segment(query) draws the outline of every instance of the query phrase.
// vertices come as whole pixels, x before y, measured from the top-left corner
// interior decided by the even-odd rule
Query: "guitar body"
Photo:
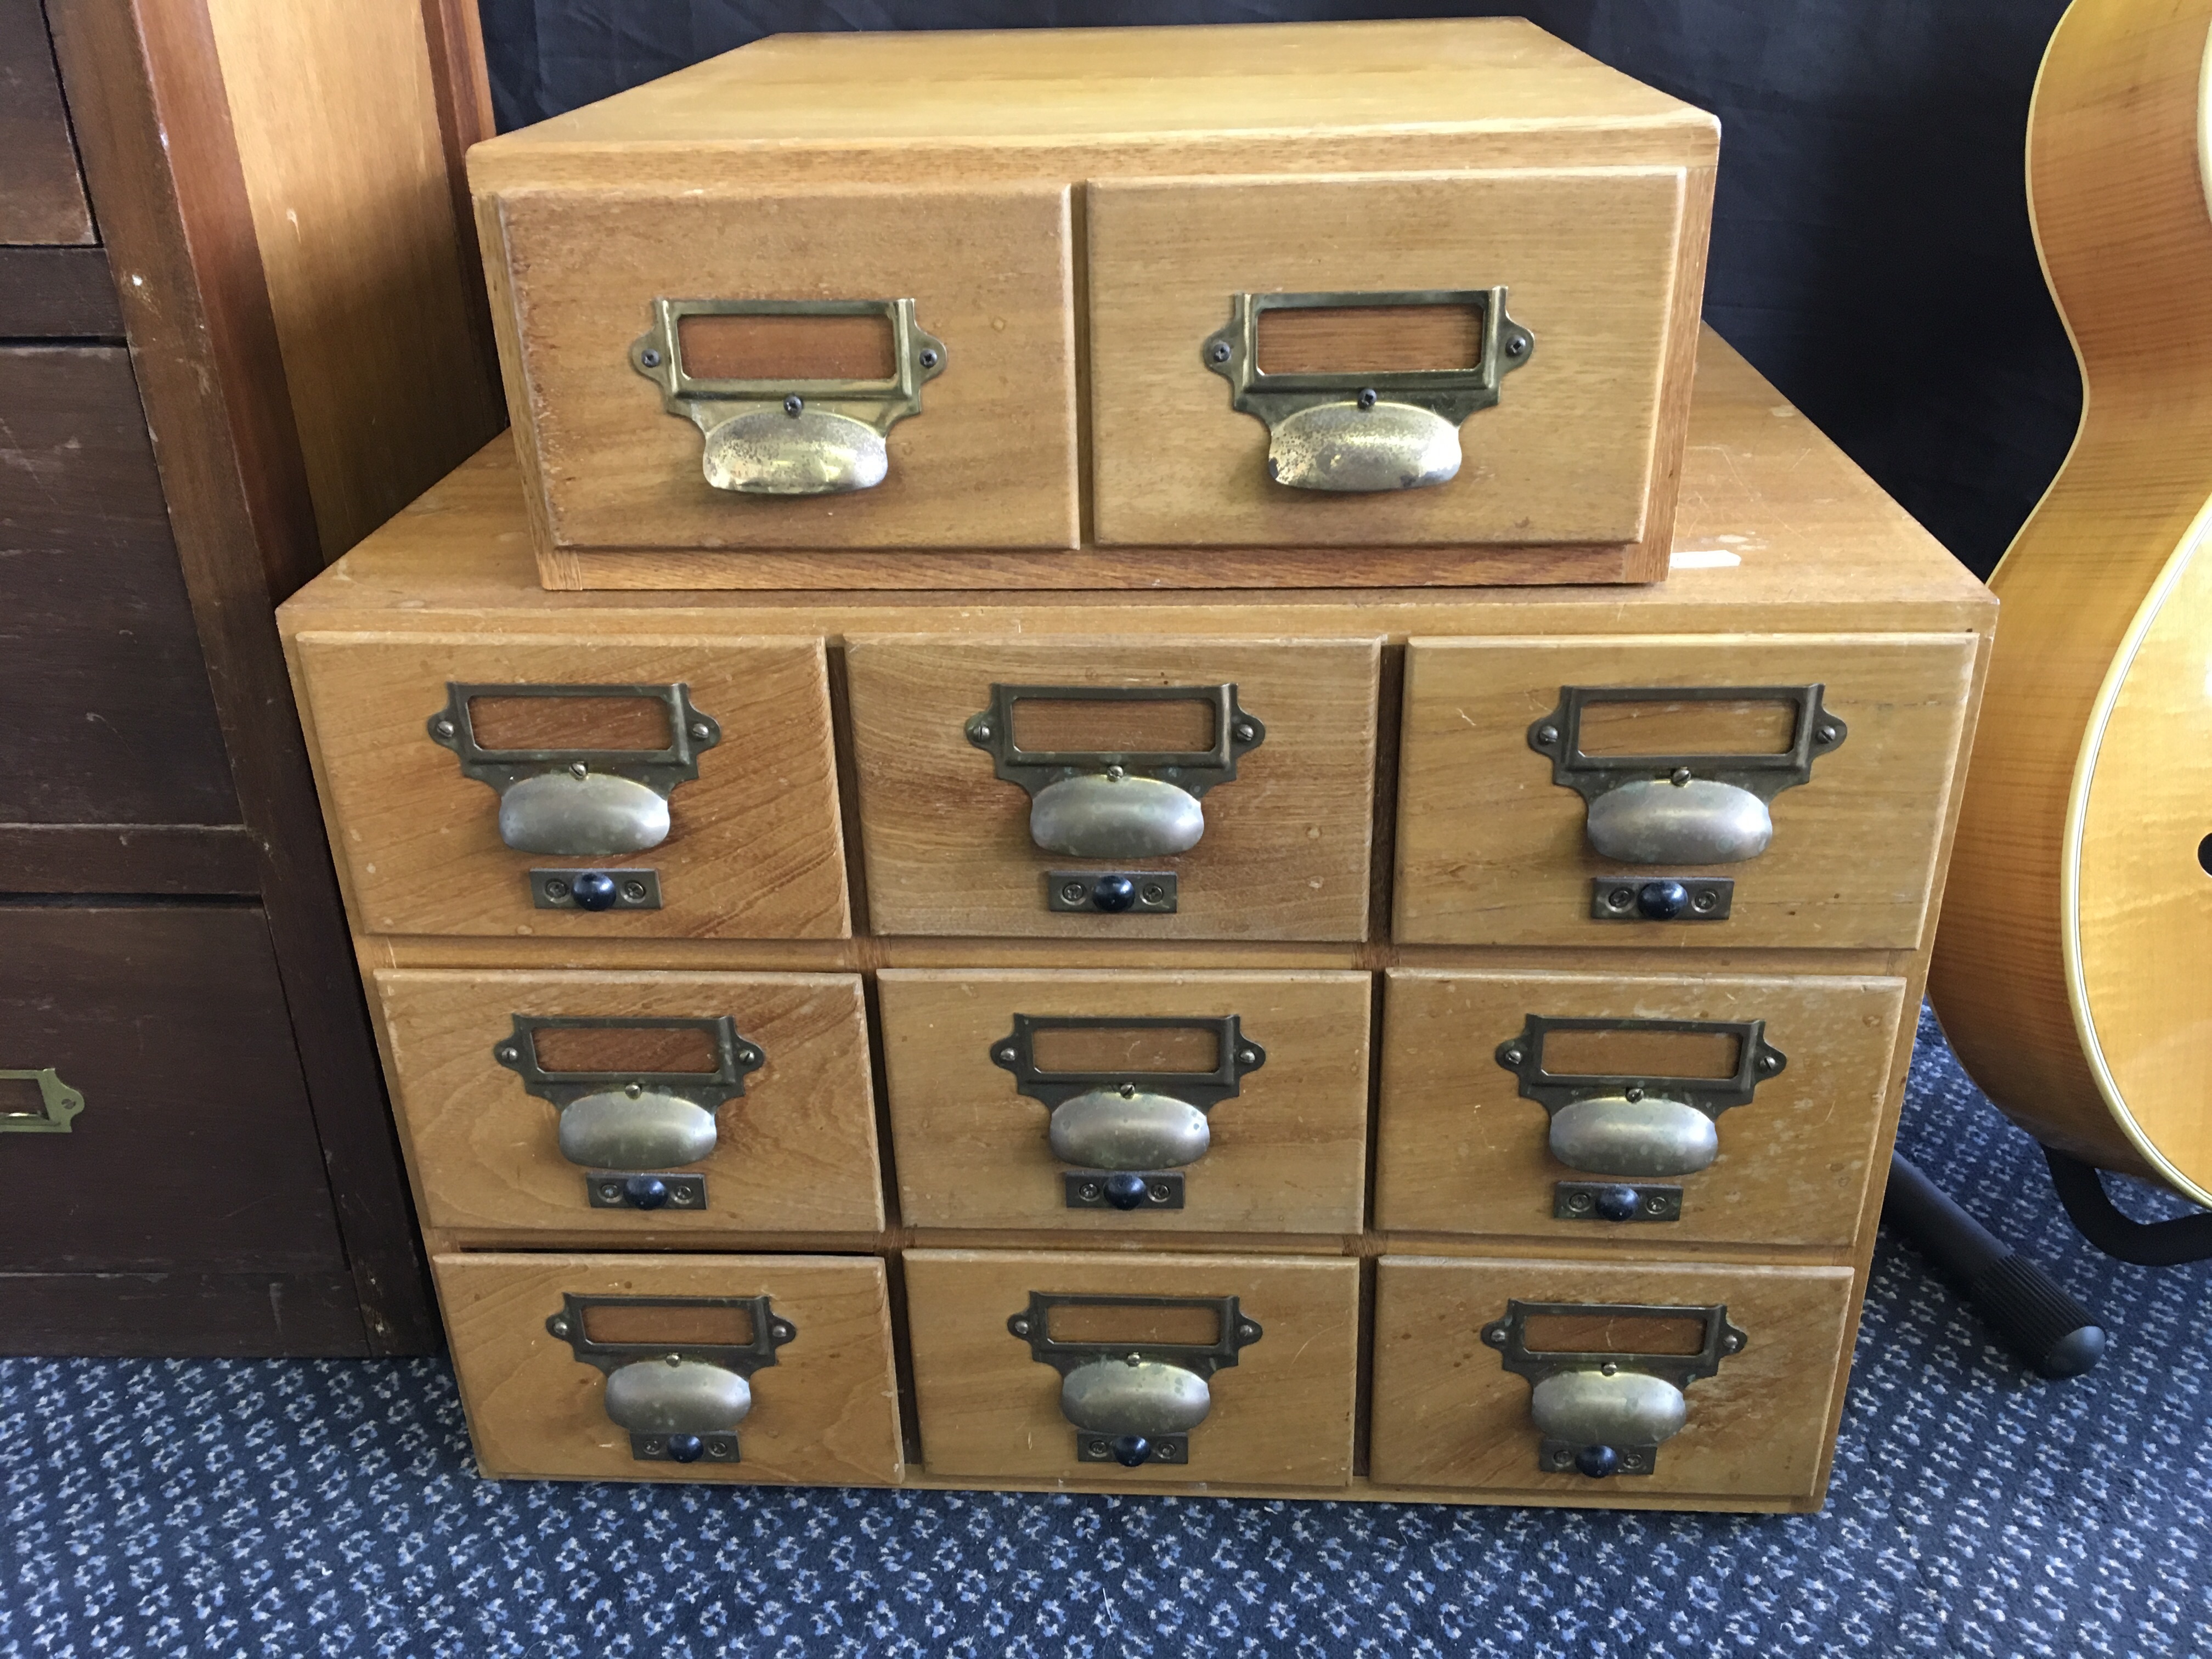
[[[2064,466],[1990,580],[2003,604],[1929,981],[1936,1013],[1966,1069],[1996,1103],[2041,1141],[2098,1165],[2158,1179],[2201,1203],[2212,1203],[2212,552],[2202,545],[2212,531],[2212,211],[2208,210],[2207,52],[2212,0],[2074,0],[2047,50],[2030,115],[2027,156],[2030,202],[2045,275],[2075,344],[2084,379],[2084,417]]]

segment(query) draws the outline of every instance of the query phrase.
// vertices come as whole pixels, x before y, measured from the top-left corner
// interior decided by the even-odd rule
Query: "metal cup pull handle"
[[[1693,1174],[1708,1167],[1719,1152],[1717,1119],[1723,1112],[1751,1101],[1759,1085],[1781,1074],[1788,1057],[1765,1041],[1764,1020],[1723,1022],[1529,1015],[1519,1034],[1498,1046],[1496,1062],[1518,1079],[1520,1097],[1540,1103],[1549,1115],[1548,1146],[1553,1157],[1570,1169],[1594,1175],[1644,1177]],[[1580,1072],[1547,1060],[1555,1036],[1564,1032],[1682,1038],[1701,1044],[1716,1038],[1732,1045],[1735,1067],[1725,1076]]]
[[[1699,866],[1749,860],[1765,852],[1774,832],[1769,804],[1778,793],[1811,781],[1814,760],[1842,745],[1849,729],[1823,706],[1824,685],[1801,686],[1562,687],[1559,705],[1528,727],[1528,744],[1552,762],[1553,783],[1578,792],[1586,802],[1586,833],[1591,849],[1603,859],[1634,865]],[[1595,704],[1782,703],[1794,711],[1790,746],[1769,753],[1587,754],[1581,744],[1584,711]]]
[[[1205,1420],[1211,1409],[1210,1387],[1205,1376],[1169,1361],[1132,1355],[1101,1358],[1074,1366],[1063,1376],[1060,1407],[1068,1422],[1079,1430],[1108,1436],[1139,1436],[1154,1438],[1188,1432]]]
[[[1266,1064],[1266,1050],[1243,1035],[1238,1014],[1213,1017],[1064,1017],[1015,1014],[1012,1030],[990,1048],[992,1063],[1014,1074],[1016,1091],[1045,1104],[1051,1110],[1047,1135],[1055,1157],[1086,1170],[1146,1171],[1180,1169],[1200,1160],[1211,1146],[1210,1110],[1239,1093],[1243,1075]],[[1205,1071],[1063,1070],[1039,1063],[1038,1037],[1080,1032],[1201,1031],[1212,1036],[1213,1066]]]
[[[426,723],[430,739],[458,755],[462,775],[492,787],[500,796],[498,823],[501,841],[515,851],[568,857],[605,857],[643,851],[659,845],[671,832],[670,795],[678,784],[697,778],[700,753],[720,744],[720,725],[691,705],[686,684],[483,684],[448,683],[447,705]],[[484,746],[477,738],[471,708],[476,699],[639,699],[664,704],[671,742],[663,750],[605,750],[575,748],[501,749]]]
[[[1024,1309],[1007,1320],[1009,1333],[1030,1346],[1034,1362],[1053,1366],[1061,1376],[1060,1409],[1074,1430],[1078,1461],[1139,1467],[1149,1462],[1184,1464],[1188,1459],[1188,1435],[1210,1415],[1210,1379],[1218,1370],[1237,1364],[1240,1349],[1262,1339],[1260,1324],[1242,1314],[1237,1297],[1160,1297],[1031,1292]],[[1211,1342],[1061,1339],[1053,1334],[1053,1312],[1060,1308],[1124,1310],[1139,1316],[1158,1310],[1200,1310],[1212,1316],[1214,1339]]]
[[[1506,313],[1506,287],[1478,289],[1287,294],[1241,293],[1232,296],[1231,321],[1202,344],[1201,360],[1230,382],[1231,408],[1261,420],[1269,430],[1267,477],[1279,486],[1335,493],[1387,493],[1442,484],[1456,476],[1462,463],[1461,424],[1474,412],[1497,404],[1503,375],[1532,360],[1535,337]],[[1470,308],[1481,315],[1476,363],[1449,368],[1380,372],[1267,372],[1260,367],[1261,319],[1269,312],[1424,307]]]
[[[713,1154],[718,1141],[716,1111],[725,1102],[744,1095],[746,1076],[767,1063],[761,1048],[738,1034],[732,1017],[574,1017],[512,1014],[513,1030],[493,1048],[495,1062],[520,1076],[526,1092],[559,1108],[558,1147],[565,1159],[587,1169],[621,1171],[667,1170],[700,1162]],[[578,1030],[653,1032],[696,1031],[704,1038],[714,1064],[698,1071],[599,1071],[547,1067],[539,1060],[538,1034]]]
[[[754,1407],[750,1379],[756,1371],[777,1364],[777,1349],[798,1337],[796,1326],[774,1312],[771,1297],[702,1297],[566,1294],[562,1310],[546,1319],[547,1333],[569,1346],[575,1359],[605,1374],[603,1407],[611,1423],[629,1432],[633,1456],[640,1461],[740,1462],[736,1430]],[[702,1320],[727,1324],[733,1314],[746,1333],[743,1340],[610,1340],[592,1334],[592,1315],[602,1309],[628,1313],[635,1329],[637,1310],[663,1310],[668,1319],[698,1328]],[[661,1322],[649,1311],[642,1322],[648,1328]]]
[[[1499,1352],[1503,1370],[1530,1381],[1529,1419],[1540,1435],[1539,1467],[1548,1473],[1579,1473],[1587,1477],[1651,1474],[1660,1445],[1682,1430],[1687,1421],[1687,1390],[1692,1382],[1716,1375],[1723,1359],[1741,1352],[1748,1339],[1729,1322],[1725,1304],[1676,1306],[1532,1302],[1511,1299],[1504,1316],[1483,1327],[1482,1340]],[[1601,1322],[1607,1331],[1632,1338],[1638,1323],[1694,1322],[1702,1327],[1703,1340],[1690,1352],[1645,1352],[1628,1347],[1593,1351],[1530,1347],[1528,1324],[1555,1318]]]
[[[723,1367],[672,1355],[661,1361],[643,1361],[621,1365],[607,1376],[603,1403],[609,1420],[635,1434],[701,1437],[733,1431],[750,1412],[753,1398],[747,1377]]]
[[[1591,1174],[1644,1177],[1692,1174],[1709,1167],[1718,1152],[1718,1130],[1712,1116],[1686,1103],[1647,1095],[1632,1101],[1622,1096],[1586,1097],[1565,1105],[1552,1115],[1547,1144],[1553,1157],[1568,1168]]]
[[[629,347],[631,366],[660,389],[665,413],[690,419],[703,434],[702,473],[712,488],[744,495],[805,496],[848,493],[875,487],[888,475],[887,433],[900,420],[921,414],[921,385],[943,371],[947,353],[942,342],[920,329],[912,298],[891,300],[794,301],[712,299],[654,301],[651,327]],[[885,379],[729,378],[687,372],[682,323],[687,317],[881,317],[890,330],[891,374]]]
[[[968,719],[963,728],[968,741],[992,755],[997,777],[1019,785],[1030,794],[1030,836],[1039,849],[1074,857],[1121,860],[1171,856],[1195,847],[1206,831],[1201,797],[1212,787],[1236,779],[1240,757],[1266,741],[1263,724],[1239,707],[1235,684],[1190,686],[1058,686],[994,683],[989,707]],[[1015,708],[1024,701],[1133,704],[1176,702],[1210,705],[1212,740],[1208,748],[1186,750],[1029,750],[1015,742]]]

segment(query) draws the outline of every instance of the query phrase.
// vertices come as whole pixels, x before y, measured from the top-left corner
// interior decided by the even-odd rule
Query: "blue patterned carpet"
[[[2056,1656],[2212,1654],[2212,1437],[2204,1268],[2154,1271],[2112,1264],[2078,1242],[2057,1211],[2038,1157],[1960,1075],[1928,1030],[1905,1131],[1907,1152],[2107,1315],[2117,1349],[2087,1379],[2039,1383],[1999,1353],[1906,1249],[1883,1243],[1828,1509],[1818,1516],[1761,1519],[1331,1504],[489,1484],[472,1475],[450,1376],[442,1363],[0,1362],[0,1659],[135,1656],[1004,1656],[1364,1655],[1945,1654]]]

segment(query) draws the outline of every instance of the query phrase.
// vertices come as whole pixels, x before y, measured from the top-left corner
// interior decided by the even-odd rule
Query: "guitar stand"
[[[2002,1344],[2046,1379],[2079,1376],[2093,1368],[2106,1350],[2106,1334],[2081,1304],[2033,1262],[2000,1242],[1903,1156],[1894,1154],[1882,1217],[1916,1244],[1930,1266],[1955,1287]],[[2106,1212],[2122,1225],[2149,1233],[2182,1223],[2136,1224],[2112,1208],[2093,1170],[2066,1160],[2086,1178]],[[2052,1169],[2068,1210],[2094,1242],[2100,1242],[2077,1212],[2059,1172],[2060,1154],[2051,1153]],[[2207,1254],[2212,1254],[2212,1230],[2198,1235]],[[2187,1218],[2212,1229],[2212,1216]]]
[[[2106,1254],[2134,1265],[2157,1267],[2185,1265],[2212,1259],[2212,1212],[2146,1223],[2135,1220],[2116,1207],[2106,1192],[2098,1169],[2046,1146],[2045,1152],[2055,1188],[2068,1215],[2084,1237]]]

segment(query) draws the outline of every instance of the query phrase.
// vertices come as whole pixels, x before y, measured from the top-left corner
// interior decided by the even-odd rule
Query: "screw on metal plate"
[[[1683,1190],[1680,1186],[1641,1182],[1634,1183],[1561,1181],[1555,1183],[1553,1216],[1555,1219],[1653,1223],[1678,1221],[1682,1214]]]
[[[527,872],[534,908],[540,909],[580,909],[596,912],[629,910],[656,910],[664,907],[658,871],[648,869],[587,870],[540,868]]]
[[[1614,921],[1717,921],[1729,920],[1732,909],[1734,878],[1692,875],[1603,877],[1592,878],[1590,918]]]
[[[1157,871],[1105,872],[1047,871],[1044,878],[1048,909],[1052,912],[1136,915],[1175,914],[1177,910],[1179,896],[1177,872]]]

